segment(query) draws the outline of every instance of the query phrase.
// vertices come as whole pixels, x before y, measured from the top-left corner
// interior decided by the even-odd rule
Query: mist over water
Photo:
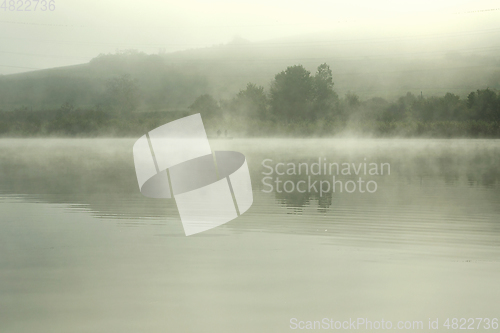
[[[134,139],[12,139],[0,141],[0,204],[2,215],[0,235],[2,256],[0,260],[2,325],[9,332],[27,332],[35,329],[41,332],[128,330],[132,328],[148,331],[171,329],[216,332],[231,330],[275,332],[288,331],[290,318],[311,319],[360,317],[427,321],[429,317],[445,318],[469,311],[474,316],[494,317],[498,297],[499,251],[500,150],[497,140],[283,139],[212,139],[212,150],[238,150],[245,155],[249,164],[255,202],[248,212],[227,224],[195,236],[185,237],[174,200],[150,199],[141,196],[136,182],[131,149]],[[263,192],[264,160],[272,159],[274,163],[315,163],[319,158],[342,163],[362,163],[366,160],[390,163],[391,175],[374,176],[378,186],[376,193],[309,193]],[[308,179],[305,174],[285,176],[295,182]],[[344,175],[343,181],[357,177]],[[451,301],[461,294],[461,301]]]

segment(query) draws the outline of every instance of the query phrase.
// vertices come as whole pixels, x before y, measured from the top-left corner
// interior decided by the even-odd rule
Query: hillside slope
[[[105,104],[107,84],[110,79],[126,75],[137,82],[140,97],[139,110],[174,110],[185,109],[201,94],[211,94],[217,99],[230,99],[249,82],[257,83],[267,89],[275,74],[280,72],[290,65],[301,64],[313,73],[318,65],[326,62],[332,67],[336,91],[342,96],[349,91],[356,93],[363,99],[376,96],[390,99],[410,91],[415,94],[441,95],[449,91],[461,95],[477,89],[500,89],[500,30],[487,30],[445,33],[437,35],[390,36],[362,38],[336,34],[320,34],[256,43],[238,39],[228,44],[161,55],[149,55],[132,51],[119,54],[100,55],[86,64],[37,71],[0,77],[0,110],[11,110],[22,107],[37,109],[57,108],[66,103],[81,107],[92,107]]]

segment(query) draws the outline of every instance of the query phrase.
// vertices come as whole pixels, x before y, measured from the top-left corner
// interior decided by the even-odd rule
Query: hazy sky
[[[452,33],[456,31],[483,31],[500,28],[500,4],[496,1],[476,1],[454,0],[449,1],[421,0],[402,1],[396,0],[364,0],[344,1],[320,0],[298,1],[294,0],[214,1],[185,0],[181,1],[140,0],[105,1],[73,0],[69,1],[53,0],[54,10],[42,11],[43,3],[39,2],[37,10],[33,11],[35,3],[26,12],[27,0],[18,0],[16,4],[16,10],[11,11],[7,0],[7,8],[0,8],[0,74],[8,74],[38,69],[84,63],[101,53],[112,53],[120,49],[136,49],[149,53],[158,53],[162,48],[167,52],[227,43],[237,36],[253,42],[327,31],[352,32],[346,35],[370,38],[436,33]],[[50,2],[46,0],[47,10]]]

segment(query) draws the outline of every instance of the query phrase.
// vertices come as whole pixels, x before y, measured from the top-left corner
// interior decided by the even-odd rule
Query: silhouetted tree
[[[500,121],[500,95],[498,95],[493,91],[489,89],[483,90],[477,90],[477,92],[472,92],[468,95],[467,106],[470,110],[471,117],[475,120]]]
[[[310,113],[314,97],[314,86],[313,79],[308,71],[302,65],[290,66],[284,71],[276,75],[274,80],[271,85],[270,94],[270,103],[272,114],[276,120],[288,122],[304,120],[310,118]]]
[[[213,118],[220,115],[221,110],[218,102],[210,95],[205,94],[198,97],[189,108],[193,113],[200,113],[203,118]]]
[[[248,83],[246,89],[240,91],[232,101],[230,105],[231,110],[237,115],[246,118],[251,118],[255,117],[263,121],[267,116],[267,106],[268,102],[267,97],[262,86],[258,86],[252,83]]]
[[[317,71],[314,77],[314,95],[313,115],[316,119],[335,116],[338,110],[338,95],[333,89],[334,84],[332,72],[329,66],[325,63],[318,66]]]

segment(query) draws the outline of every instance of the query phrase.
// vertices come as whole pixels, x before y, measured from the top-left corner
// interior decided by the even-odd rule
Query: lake
[[[405,330],[428,331],[429,322],[438,321],[436,331],[449,331],[454,318],[474,321],[476,331],[490,331],[477,318],[499,319],[500,276],[500,140],[362,139],[258,139],[210,140],[212,150],[233,150],[243,153],[248,161],[254,196],[253,206],[238,218],[212,230],[186,237],[174,199],[148,199],[139,192],[132,154],[133,139],[0,139],[0,332],[219,332],[290,332],[320,321],[323,327],[361,318],[372,322],[391,321],[392,325],[376,331],[394,331],[398,322],[423,322],[423,329],[412,327]],[[324,185],[321,193],[307,182]],[[332,189],[332,176],[342,183]],[[359,331],[371,331],[363,323]],[[387,164],[382,176],[380,167]]]

